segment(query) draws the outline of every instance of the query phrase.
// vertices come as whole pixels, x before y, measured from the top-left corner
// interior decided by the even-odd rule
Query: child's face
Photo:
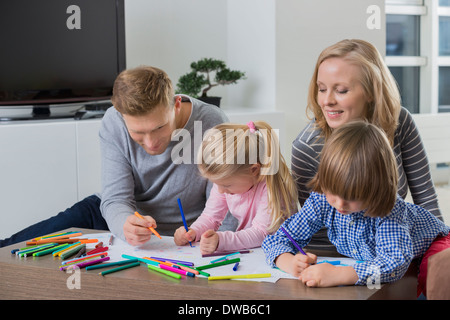
[[[365,209],[363,205],[362,201],[348,201],[336,195],[334,195],[328,192],[324,192],[327,200],[329,204],[335,208],[340,213],[344,215],[353,213],[361,211]]]
[[[218,191],[223,194],[223,193],[230,194],[241,194],[245,193],[251,189],[258,181],[259,171],[259,167],[257,172],[252,170],[249,174],[240,174],[220,179],[209,178],[209,180],[218,186]]]

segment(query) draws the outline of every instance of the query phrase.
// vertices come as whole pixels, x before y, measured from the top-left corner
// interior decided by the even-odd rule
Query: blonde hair
[[[367,208],[366,215],[374,217],[383,217],[390,213],[395,204],[397,191],[398,177],[398,170],[394,154],[385,133],[376,126],[364,121],[355,121],[343,125],[333,131],[332,135],[325,144],[321,154],[320,164],[317,173],[308,185],[315,192],[324,193],[328,192],[348,201],[362,201],[364,207]]]
[[[198,154],[198,165],[200,173],[207,178],[221,179],[237,174],[249,172],[253,164],[261,164],[259,180],[266,179],[268,194],[268,201],[272,222],[268,229],[269,233],[277,230],[283,221],[297,210],[297,188],[283,157],[280,151],[278,137],[270,125],[262,121],[255,121],[254,126],[254,132],[246,125],[228,123],[220,124],[207,131]]]
[[[141,66],[136,68],[122,71],[116,79],[113,88],[113,94],[111,99],[114,106],[120,113],[135,116],[145,115],[153,110],[157,106],[174,106],[174,91],[171,80],[163,70],[149,66]]]
[[[317,126],[322,130],[322,134],[326,141],[331,134],[332,129],[328,125],[322,111],[321,107],[317,101],[318,89],[317,80],[319,67],[324,60],[335,57],[341,58],[348,62],[357,66],[360,68],[361,76],[360,82],[363,87],[366,97],[368,101],[365,112],[364,119],[384,130],[392,146],[395,132],[398,125],[398,119],[401,107],[401,99],[397,84],[378,50],[370,43],[362,40],[354,39],[345,39],[323,50],[318,58],[313,75],[310,83],[308,95],[307,112],[313,112]]]

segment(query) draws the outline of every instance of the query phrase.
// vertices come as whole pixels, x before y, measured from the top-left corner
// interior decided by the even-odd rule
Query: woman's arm
[[[396,132],[399,138],[394,141],[398,144],[393,147],[397,157],[398,150],[400,150],[402,163],[400,164],[406,177],[407,186],[398,185],[400,188],[409,186],[414,203],[426,209],[443,221],[442,215],[439,208],[437,196],[432,179],[427,155],[417,127],[411,115],[406,109],[402,108],[399,120],[399,127]]]
[[[316,173],[319,165],[319,156],[323,146],[323,139],[319,137],[319,131],[314,130],[314,122],[312,121],[307,125],[293,142],[292,146],[291,167],[292,174],[296,183],[298,192],[298,199],[301,206],[304,204],[310,193],[310,189],[306,186]]]

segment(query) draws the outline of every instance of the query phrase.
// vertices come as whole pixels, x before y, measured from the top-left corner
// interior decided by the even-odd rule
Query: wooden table
[[[80,289],[75,288],[69,289],[67,283],[72,281],[74,274],[67,273],[59,270],[60,260],[50,255],[31,258],[19,258],[10,253],[13,248],[25,247],[24,242],[7,247],[0,248],[0,299],[123,299],[206,300],[210,299],[221,300],[266,300],[279,299],[283,300],[298,299],[356,300],[375,299],[416,299],[417,277],[415,273],[416,265],[412,264],[407,273],[402,279],[392,284],[382,284],[380,289],[370,289],[365,286],[347,286],[328,288],[308,288],[299,281],[292,279],[280,279],[275,283],[242,281],[232,280],[210,281],[202,277],[174,279],[162,274],[150,271],[144,265],[105,276],[100,276],[97,270],[88,271],[84,269],[80,270]],[[85,234],[102,232],[95,230],[82,230]]]

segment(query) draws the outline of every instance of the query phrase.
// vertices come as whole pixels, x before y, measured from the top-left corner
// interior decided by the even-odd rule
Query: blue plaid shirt
[[[426,210],[416,205],[404,202],[402,198],[398,196],[394,207],[390,214],[381,218],[366,217],[363,211],[345,215],[341,214],[328,203],[324,195],[312,192],[300,211],[289,218],[283,223],[283,227],[288,231],[294,240],[302,247],[308,244],[313,234],[323,226],[327,228],[329,240],[336,246],[337,251],[341,254],[364,262],[355,264],[354,268],[359,278],[356,285],[365,285],[371,279],[378,275],[381,282],[392,282],[398,280],[404,275],[413,259],[421,257],[438,235],[444,236],[448,234],[450,228]],[[294,254],[298,251],[280,229],[272,235],[268,235],[262,243],[262,247],[266,255],[266,262],[275,268],[274,260],[282,253],[289,252]]]

